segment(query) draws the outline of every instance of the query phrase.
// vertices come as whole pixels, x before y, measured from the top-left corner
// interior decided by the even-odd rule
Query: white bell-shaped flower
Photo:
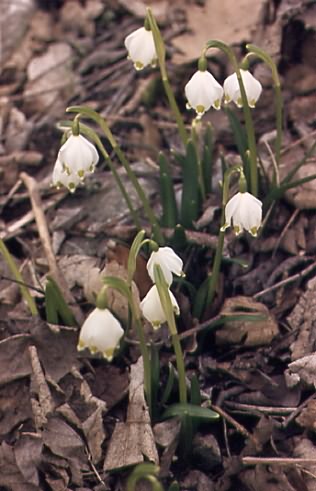
[[[67,187],[70,192],[74,192],[76,188],[81,181],[80,177],[76,174],[73,173],[69,174],[66,172],[62,164],[57,157],[53,171],[52,176],[52,181],[53,185],[59,188],[63,186]]]
[[[130,34],[126,37],[124,43],[126,48],[128,52],[128,56],[133,62],[136,70],[140,70],[149,65],[154,65],[157,59],[156,50],[153,35],[151,30],[147,30],[145,27],[141,27]]]
[[[238,236],[243,230],[249,231],[251,235],[256,236],[259,228],[260,228],[262,220],[262,202],[251,194],[247,192],[239,192],[230,199],[226,205],[225,210],[225,223],[221,230],[224,230],[232,224],[235,232]]]
[[[165,279],[166,283],[170,286],[173,280],[172,272],[173,273],[178,276],[184,275],[183,270],[183,262],[181,258],[174,252],[172,248],[168,247],[160,247],[157,251],[153,251],[147,263],[147,270],[149,275],[153,282],[155,282],[154,273],[154,265],[159,265],[160,266]]]
[[[114,351],[118,345],[120,340],[124,333],[120,323],[108,309],[103,309],[95,308],[89,315],[81,328],[78,345],[77,347],[78,351],[88,348],[92,354],[99,352],[109,361],[112,360]]]
[[[94,172],[97,163],[99,159],[98,153],[94,145],[81,135],[71,135],[65,143],[61,147],[58,154],[58,159],[61,163],[64,169],[69,175],[73,174],[78,176],[82,181],[84,179],[85,173],[90,172],[88,173]]]
[[[244,86],[248,102],[248,104],[251,108],[255,107],[256,103],[260,96],[262,91],[262,85],[249,71],[240,69],[241,76]],[[232,101],[239,107],[242,107],[242,101],[240,89],[238,81],[237,75],[238,74],[234,73],[227,77],[224,82],[224,100],[226,104]]]
[[[201,118],[204,113],[212,107],[219,110],[221,106],[221,102],[223,95],[223,89],[210,72],[198,70],[191,78],[185,87],[185,94],[188,101],[187,107],[195,110],[197,114],[197,118]]]
[[[166,316],[161,303],[157,287],[153,285],[141,302],[140,307],[143,315],[152,325],[154,329],[159,328],[162,323],[166,322]],[[179,316],[180,313],[179,306],[172,292],[169,290],[170,299],[173,307],[174,313]]]

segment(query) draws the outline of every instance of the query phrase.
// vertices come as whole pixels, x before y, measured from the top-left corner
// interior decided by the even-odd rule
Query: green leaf
[[[138,464],[134,469],[130,475],[127,482],[127,491],[135,491],[138,480],[143,479],[150,481],[152,491],[163,491],[163,488],[157,478],[160,469],[157,465],[147,462],[143,462],[145,463]]]
[[[209,284],[211,280],[211,276],[210,274],[202,283],[198,290],[194,299],[192,312],[193,310],[193,316],[199,319],[202,315],[204,311],[206,301],[208,293],[209,288]]]
[[[190,400],[191,404],[193,404],[197,406],[201,406],[202,399],[201,396],[200,388],[197,376],[194,374],[191,380],[190,395]],[[192,437],[194,436],[197,431],[199,426],[199,422],[195,419],[192,423]]]
[[[45,288],[45,307],[46,319],[48,323],[54,324],[58,324],[59,322],[58,312],[54,293],[54,289],[51,283],[48,281]]]
[[[163,211],[162,213],[161,224],[163,227],[174,228],[177,223],[177,218],[178,214],[176,202],[172,176],[171,177],[170,167],[166,158],[162,152],[159,156],[160,180],[160,189],[162,209]]]
[[[168,491],[180,491],[180,487],[178,482],[177,481],[173,481],[168,488]]]
[[[182,417],[189,416],[192,418],[196,418],[202,421],[213,421],[219,419],[220,416],[215,412],[208,408],[206,408],[187,403],[188,404],[184,404],[178,403],[169,407],[162,415],[162,419],[166,419],[174,417]]]
[[[150,355],[150,360],[151,392],[151,396],[152,414],[153,418],[157,418],[157,408],[158,410],[157,397],[158,392],[160,377],[160,367],[159,352],[159,348],[153,344],[151,344],[150,349],[151,357]]]
[[[186,247],[187,243],[186,233],[184,228],[181,224],[177,224],[174,230],[174,233],[170,241],[171,246],[176,250],[182,250]]]
[[[198,158],[195,146],[191,139],[189,141],[186,148],[186,156],[183,167],[183,184],[181,208],[181,218],[180,223],[186,228],[193,228],[193,222],[196,221],[199,215],[200,207],[200,197],[199,174]]]
[[[47,321],[54,324],[58,324],[60,319],[63,324],[67,326],[76,326],[77,324],[74,316],[71,310],[65,301],[61,291],[55,281],[52,277],[48,276],[46,285],[45,290],[45,303],[46,317]]]
[[[169,372],[167,382],[164,389],[161,399],[160,403],[162,405],[166,404],[171,394],[174,385],[175,379],[175,370],[172,364],[169,362],[168,366]]]
[[[210,123],[208,122],[204,139],[204,145],[202,157],[201,161],[202,173],[204,184],[206,194],[210,194],[212,190],[212,185],[213,163],[213,139],[212,128]]]
[[[195,405],[200,406],[202,401],[201,400],[201,396],[199,383],[196,374],[194,374],[191,380],[190,395],[190,400],[191,404]]]

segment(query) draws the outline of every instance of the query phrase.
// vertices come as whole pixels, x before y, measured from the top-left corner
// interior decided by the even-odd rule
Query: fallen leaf
[[[158,455],[154,440],[148,409],[144,395],[144,371],[142,358],[140,357],[137,362],[131,366],[129,394],[129,403],[127,413],[126,423],[117,423],[113,432],[104,464],[104,470],[109,471],[122,468],[143,462],[144,458],[158,464]]]
[[[28,348],[32,342],[32,337],[28,334],[17,334],[0,341],[0,386],[29,375],[31,372],[31,366],[28,353]]]
[[[13,447],[3,441],[0,447],[0,486],[4,486],[6,490],[7,489],[17,491],[38,491],[39,489],[37,485],[31,484],[27,482],[22,474],[19,469],[16,462],[16,458]]]
[[[221,0],[219,3],[212,0],[206,0],[203,5],[191,4],[187,10],[187,29],[185,33],[173,39],[173,46],[177,49],[172,58],[173,63],[180,64],[190,62],[198,58],[207,41],[211,39],[219,39],[229,45],[240,44],[248,40],[252,40],[258,25],[262,24],[264,8],[267,3],[267,0],[258,0],[254,3],[253,0],[239,0],[237,9],[234,0]]]
[[[264,304],[255,301],[248,297],[238,296],[226,300],[221,311],[222,315],[257,315],[263,315],[265,320],[241,320],[227,321],[222,328],[216,331],[216,343],[221,345],[224,344],[238,344],[242,343],[245,346],[254,346],[269,345],[274,337],[278,334],[279,331],[277,322]]]
[[[43,444],[42,439],[40,435],[36,433],[22,433],[14,448],[15,457],[17,465],[21,473],[27,482],[36,486],[40,485],[39,484],[38,468],[41,461],[41,457]]]

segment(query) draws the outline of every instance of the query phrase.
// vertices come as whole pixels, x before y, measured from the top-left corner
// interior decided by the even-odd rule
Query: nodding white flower
[[[149,275],[153,282],[155,282],[154,273],[154,266],[158,265],[161,267],[166,283],[170,286],[173,280],[172,272],[173,273],[178,276],[184,275],[183,270],[183,262],[181,258],[174,252],[172,248],[168,247],[160,247],[157,251],[153,251],[147,263],[147,270]]]
[[[243,229],[247,230],[251,235],[256,236],[257,232],[261,225],[262,219],[262,202],[251,194],[247,192],[239,192],[230,199],[226,205],[225,210],[225,223],[222,229],[223,231],[232,224],[235,232],[237,235],[241,233]]]
[[[221,101],[223,96],[223,89],[210,72],[198,70],[191,78],[185,87],[185,94],[188,101],[187,107],[195,110],[197,114],[197,118],[201,118],[202,116],[211,106],[219,111],[221,105]]]
[[[260,96],[262,91],[262,85],[249,71],[240,69],[241,76],[244,86],[248,102],[248,104],[251,108],[255,107],[256,103]],[[242,107],[242,101],[240,89],[236,73],[234,73],[227,77],[224,82],[224,100],[226,104],[232,101],[239,107]]]
[[[128,52],[128,57],[134,62],[134,66],[136,70],[140,70],[149,65],[154,65],[157,59],[156,50],[153,35],[151,30],[147,30],[145,27],[141,27],[130,34],[126,37],[124,43],[126,48]]]
[[[86,172],[94,172],[95,167],[99,159],[98,153],[94,145],[81,135],[71,135],[65,143],[61,147],[58,154],[58,159],[61,163],[64,169],[69,175],[73,174],[78,176],[83,181]]]
[[[53,185],[59,188],[63,185],[63,186],[67,187],[70,192],[74,192],[76,188],[81,181],[80,177],[76,174],[73,173],[69,174],[66,172],[60,160],[57,157],[53,171],[52,177],[52,181]]]
[[[95,308],[89,315],[81,328],[78,345],[77,347],[78,351],[88,348],[92,354],[99,352],[109,361],[113,359],[113,354],[124,332],[119,322],[108,309],[103,309]]]
[[[167,321],[167,319],[161,303],[157,287],[153,285],[141,302],[140,307],[143,315],[152,325],[154,329],[159,328],[161,324]],[[168,290],[175,315],[179,315],[180,313],[179,306],[172,292]]]

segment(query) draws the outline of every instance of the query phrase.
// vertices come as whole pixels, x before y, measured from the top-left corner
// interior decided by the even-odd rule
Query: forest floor
[[[128,157],[155,209],[159,213],[158,153],[184,152],[156,68],[135,72],[124,47],[124,37],[143,24],[145,9],[150,4],[166,42],[169,78],[189,130],[194,114],[185,107],[184,86],[195,71],[201,48],[208,39],[221,39],[231,44],[241,59],[248,41],[266,50],[279,66],[284,104],[282,153],[279,171],[281,180],[304,158],[316,140],[316,1],[300,0],[237,0],[210,1],[62,0],[2,0],[0,26],[2,33],[0,88],[0,232],[35,300],[39,315],[32,317],[5,261],[0,258],[0,491],[124,490],[132,465],[149,459],[160,465],[159,478],[166,489],[176,479],[181,490],[248,491],[316,491],[316,233],[316,181],[309,181],[286,192],[264,219],[264,225],[258,238],[226,232],[224,258],[215,299],[201,320],[193,318],[189,292],[178,283],[174,291],[182,311],[178,322],[188,379],[198,378],[202,396],[221,417],[214,422],[200,425],[188,457],[182,458],[178,445],[179,427],[177,419],[161,421],[162,406],[150,426],[140,410],[136,424],[129,410],[137,389],[129,372],[139,370],[137,342],[133,338],[111,364],[97,356],[77,353],[78,328],[93,305],[93,297],[100,285],[100,275],[124,275],[130,245],[137,231],[106,164],[101,158],[96,170],[74,194],[51,186],[52,172],[62,137],[57,123],[70,117],[64,113],[68,105],[88,105],[107,119],[113,133]],[[238,153],[226,112],[210,110],[202,119],[213,126],[213,192],[203,204],[202,216],[187,234],[189,246],[181,251],[188,280],[197,288],[210,273],[219,230],[220,204],[221,155],[230,163],[238,162]],[[273,170],[270,148],[275,136],[275,115],[271,73],[263,63],[255,63],[253,72],[263,85],[263,93],[253,113],[261,165],[261,200]],[[57,281],[77,319],[78,327],[49,324],[46,320],[44,289],[48,274]],[[146,332],[160,348],[161,372],[160,396],[167,379],[169,363],[175,361],[165,329],[158,333]],[[221,83],[232,71],[223,54],[213,51],[208,67]],[[141,299],[152,284],[146,272],[145,257],[141,256],[135,280]],[[258,321],[242,320],[212,326],[212,319],[235,312],[258,315]],[[316,173],[316,161],[311,151],[294,178],[298,180]],[[114,159],[131,198],[139,204],[119,163]],[[176,190],[181,193],[180,171],[171,157]],[[126,305],[116,305],[117,316],[127,319]],[[176,391],[171,394],[171,401],[176,402]],[[242,121],[242,110],[235,112]]]

